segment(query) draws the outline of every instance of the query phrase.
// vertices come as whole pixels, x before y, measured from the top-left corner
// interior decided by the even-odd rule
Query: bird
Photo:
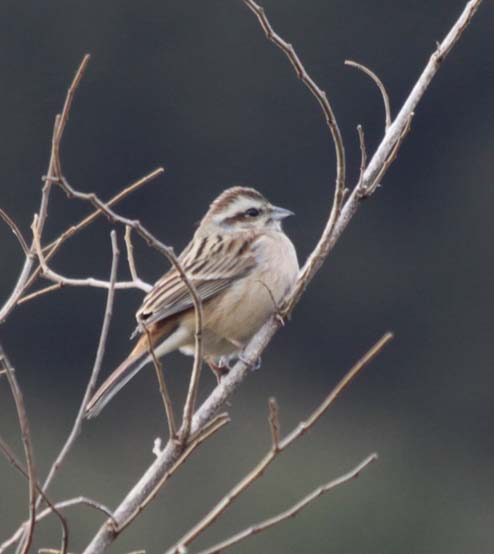
[[[189,243],[178,258],[179,264],[196,290],[203,307],[202,338],[203,358],[218,376],[228,369],[230,360],[240,357],[249,340],[278,309],[281,302],[293,287],[299,270],[297,255],[294,245],[282,229],[282,221],[294,212],[273,205],[256,189],[243,186],[234,186],[223,191],[210,205]],[[187,355],[195,355],[195,309],[190,291],[176,268],[172,268],[158,280],[144,298],[136,314],[138,325],[134,335],[140,336],[128,357],[108,376],[86,405],[85,418],[95,418],[111,399],[145,366],[152,361],[150,342],[157,359],[177,349]]]

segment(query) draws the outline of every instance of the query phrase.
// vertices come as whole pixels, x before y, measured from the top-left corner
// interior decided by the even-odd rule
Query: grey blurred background
[[[197,545],[204,546],[284,508],[316,486],[348,469],[373,450],[381,459],[358,480],[317,501],[299,517],[232,549],[236,553],[485,553],[493,550],[494,504],[494,398],[492,306],[493,262],[492,178],[494,61],[492,54],[493,4],[486,1],[465,35],[445,63],[417,111],[411,133],[377,195],[360,210],[295,311],[293,320],[279,333],[263,357],[263,369],[250,377],[231,403],[232,424],[204,446],[144,514],[110,550],[117,553],[143,548],[152,553],[164,551],[249,469],[269,445],[266,399],[275,394],[281,407],[282,430],[287,431],[309,412],[346,370],[388,328],[396,332],[396,339],[350,388],[311,433],[280,458],[269,471]],[[139,219],[165,242],[182,249],[212,198],[231,184],[255,185],[273,201],[298,213],[285,225],[303,261],[312,248],[327,215],[334,179],[334,151],[318,105],[299,82],[283,55],[267,42],[252,14],[238,1],[91,2],[3,0],[0,19],[1,205],[27,233],[40,197],[41,176],[46,172],[53,121],[84,52],[93,56],[75,100],[62,151],[65,174],[73,185],[106,198],[160,164],[167,173],[120,204],[120,212]],[[311,74],[330,96],[346,142],[350,184],[358,176],[359,154],[355,125],[364,124],[369,152],[379,143],[384,119],[380,97],[368,78],[342,63],[352,58],[373,68],[387,85],[395,114],[434,48],[460,13],[466,0],[345,0],[263,1],[274,27],[295,46]],[[18,308],[0,331],[0,340],[17,368],[32,424],[38,471],[43,477],[73,421],[93,361],[106,297],[102,290],[62,290]],[[88,423],[50,493],[53,500],[85,494],[114,507],[151,461],[153,439],[166,431],[153,371],[148,369],[129,385],[96,421]],[[55,259],[54,268],[71,276],[108,276],[110,261],[109,224],[101,221],[70,242]],[[0,457],[0,538],[4,539],[27,513],[25,481]],[[104,367],[105,375],[126,354],[140,292],[119,292]],[[8,297],[22,264],[21,251],[7,227],[0,223],[1,297]],[[45,237],[53,237],[89,210],[54,191]],[[72,527],[70,552],[80,552],[103,518],[85,507],[67,512]],[[15,415],[5,380],[0,381],[0,432],[22,453]],[[191,361],[179,355],[167,358],[166,373],[177,405],[182,400]],[[166,269],[165,261],[136,240],[138,266],[143,278],[152,281]],[[40,525],[35,545],[57,546],[58,530],[55,520]],[[201,398],[214,386],[213,376],[204,372]]]

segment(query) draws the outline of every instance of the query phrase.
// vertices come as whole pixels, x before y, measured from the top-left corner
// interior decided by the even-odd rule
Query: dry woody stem
[[[23,399],[13,368],[0,347],[0,374],[6,377],[14,397],[24,450],[25,466],[14,457],[7,444],[0,439],[0,449],[15,468],[26,476],[29,488],[28,517],[12,536],[0,545],[0,554],[17,544],[17,554],[26,554],[31,550],[35,523],[50,514],[74,505],[85,504],[104,513],[107,519],[96,532],[82,554],[101,554],[138,517],[201,444],[215,435],[229,420],[228,415],[219,412],[248,375],[250,366],[257,360],[296,305],[308,285],[365,199],[373,195],[396,156],[411,126],[414,111],[445,58],[459,39],[480,5],[482,0],[470,0],[442,42],[438,45],[393,121],[389,97],[381,80],[374,72],[355,62],[346,62],[370,76],[381,92],[385,114],[384,135],[375,152],[368,155],[363,128],[357,127],[361,155],[360,176],[351,193],[347,194],[345,150],[340,130],[327,95],[310,76],[292,45],[275,32],[263,8],[252,0],[242,0],[246,7],[253,13],[266,37],[285,54],[296,74],[319,104],[335,149],[336,161],[335,185],[328,217],[320,237],[299,273],[294,289],[273,316],[255,335],[245,349],[241,358],[197,409],[196,404],[202,364],[202,304],[195,288],[172,249],[153,236],[139,221],[120,216],[114,208],[117,203],[164,172],[159,168],[133,183],[104,203],[96,194],[80,192],[70,184],[64,175],[60,155],[60,147],[75,95],[89,62],[89,56],[85,56],[68,90],[62,111],[55,117],[48,168],[43,184],[39,208],[32,225],[32,237],[30,245],[14,221],[1,209],[0,217],[14,234],[26,257],[13,290],[0,308],[0,323],[4,322],[17,306],[64,287],[84,286],[105,288],[108,292],[98,346],[89,381],[71,432],[52,465],[42,486],[38,483],[29,426]],[[113,511],[83,496],[66,501],[52,503],[45,494],[80,432],[85,407],[94,389],[105,351],[116,289],[150,290],[150,285],[140,278],[136,267],[131,234],[133,230],[147,245],[165,256],[181,277],[192,299],[195,312],[195,356],[180,425],[176,424],[169,396],[158,361],[151,349],[166,411],[170,438],[145,472]],[[358,372],[374,358],[391,339],[389,332],[362,358],[313,412],[286,435],[281,437],[278,406],[274,398],[269,401],[269,426],[271,434],[271,447],[262,460],[191,529],[166,552],[181,553],[230,507],[236,498],[259,478],[264,470],[290,445],[314,425]],[[130,279],[123,282],[117,278],[118,250],[116,230],[111,233],[112,260],[109,280],[92,277],[68,277],[57,272],[50,265],[55,255],[67,240],[84,229],[100,216],[104,216],[112,225],[125,230],[125,243]],[[295,515],[323,494],[359,475],[376,457],[372,454],[348,473],[319,487],[282,513],[252,525],[200,553],[207,554],[218,552]],[[92,212],[49,242],[43,237],[53,187],[63,191],[67,197],[92,205]],[[64,518],[60,516],[62,530],[61,553],[68,553],[68,530]],[[37,290],[28,292],[41,276],[52,283]],[[41,510],[43,501],[48,506]]]

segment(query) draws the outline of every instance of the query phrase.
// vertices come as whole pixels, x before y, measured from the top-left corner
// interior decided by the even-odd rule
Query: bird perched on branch
[[[201,300],[203,310],[202,337],[203,357],[214,371],[219,372],[226,366],[229,359],[240,355],[247,342],[277,309],[279,304],[294,284],[299,269],[295,247],[282,229],[281,221],[293,212],[274,206],[254,188],[234,187],[226,190],[213,201],[198,227],[192,240],[178,258],[179,263]],[[140,337],[130,354],[99,388],[88,403],[85,414],[87,418],[95,417],[122,387],[151,360],[150,341],[155,355],[159,358],[177,349],[188,355],[194,355],[195,335],[195,313],[193,300],[190,291],[177,269],[173,268],[157,281],[145,298],[136,315]]]

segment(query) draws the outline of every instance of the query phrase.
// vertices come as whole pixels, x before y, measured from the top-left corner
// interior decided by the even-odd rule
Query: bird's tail
[[[96,417],[111,399],[150,361],[150,354],[145,350],[139,353],[131,353],[111,374],[102,384],[87,404],[84,416],[88,419]]]

